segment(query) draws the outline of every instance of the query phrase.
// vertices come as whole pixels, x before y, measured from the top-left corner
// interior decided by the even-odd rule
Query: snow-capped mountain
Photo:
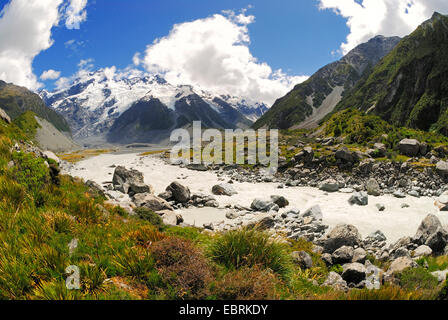
[[[133,76],[117,74],[112,70],[106,68],[93,72],[87,72],[72,82],[69,87],[51,92],[43,90],[40,95],[47,105],[59,112],[68,120],[75,138],[81,139],[93,136],[103,135],[107,136],[112,128],[123,127],[123,115],[127,113],[125,119],[132,119],[128,112],[136,112],[135,104],[141,109],[144,104],[150,111],[149,104],[157,99],[160,103],[158,109],[160,113],[163,105],[163,113],[169,114],[173,122],[171,127],[179,127],[178,121],[181,117],[183,121],[205,120],[208,125],[219,128],[248,127],[268,109],[265,104],[227,95],[218,95],[185,85],[172,85],[157,75],[137,75]],[[147,115],[146,120],[157,119],[161,114],[156,115],[152,109],[152,115]],[[139,109],[139,113],[146,110]],[[119,123],[114,125],[120,119]],[[163,129],[172,129],[167,127]]]

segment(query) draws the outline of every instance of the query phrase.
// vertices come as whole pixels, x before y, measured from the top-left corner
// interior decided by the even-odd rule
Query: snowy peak
[[[106,135],[112,127],[115,121],[135,104],[140,101],[149,101],[153,99],[157,99],[170,110],[176,111],[176,105],[180,100],[187,103],[194,95],[210,108],[209,112],[215,112],[221,116],[224,122],[230,122],[238,126],[248,127],[255,121],[267,110],[267,106],[263,103],[232,96],[215,94],[187,85],[174,85],[169,83],[159,75],[149,74],[134,71],[117,72],[116,68],[106,68],[92,72],[82,70],[69,86],[52,92],[44,90],[39,93],[46,104],[66,117],[74,133],[74,137],[79,139],[93,136]],[[204,112],[204,108],[201,103],[202,112]],[[214,123],[221,123],[215,119]],[[189,110],[195,114],[195,110]]]

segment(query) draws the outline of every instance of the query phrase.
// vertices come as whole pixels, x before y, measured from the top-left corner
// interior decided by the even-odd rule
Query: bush
[[[134,209],[134,213],[138,215],[138,217],[149,222],[160,230],[164,230],[165,226],[161,217],[156,213],[149,209],[142,207]]]
[[[277,279],[275,274],[268,270],[256,266],[248,269],[247,267],[227,273],[224,277],[213,285],[212,293],[218,300],[270,300],[278,298],[276,287],[279,283],[279,280]]]
[[[163,279],[176,290],[176,298],[187,299],[200,299],[207,296],[207,289],[212,277],[211,269],[204,256],[190,241],[178,238],[172,237],[158,242],[153,245],[151,251],[156,262],[156,266]]]
[[[421,268],[408,269],[399,274],[398,277],[400,285],[403,289],[412,290],[433,289],[438,286],[438,279],[429,273],[429,271],[425,269],[420,267]]]
[[[210,248],[210,256],[216,262],[230,269],[239,269],[243,267],[252,267],[258,265],[271,270],[276,273],[282,276],[286,276],[291,270],[291,260],[285,246],[281,244],[271,240],[268,234],[254,229],[239,229],[241,230],[230,231],[215,239]]]

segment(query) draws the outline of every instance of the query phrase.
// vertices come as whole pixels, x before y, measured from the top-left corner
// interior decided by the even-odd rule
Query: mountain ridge
[[[399,42],[400,37],[391,37],[377,36],[365,43],[359,45],[338,61],[328,64],[320,69],[306,81],[295,86],[293,90],[283,97],[277,100],[271,108],[254,124],[254,128],[268,127],[269,128],[288,129],[294,126],[300,128],[302,123],[317,113],[318,115],[310,122],[309,127],[314,127],[327,113],[332,111],[343,95],[357,83],[362,77],[364,73],[369,71],[375,64]],[[340,93],[341,97],[338,99],[333,99],[329,105],[323,105],[324,102],[331,94],[339,93],[334,90],[340,91],[340,86],[344,90]],[[326,110],[321,114],[318,112],[321,107]]]
[[[404,126],[417,129],[436,131],[448,136],[448,83],[446,76],[448,69],[448,60],[445,55],[448,50],[448,17],[436,12],[431,18],[423,23],[412,33],[403,39],[379,64],[375,66],[370,74],[362,79],[352,90],[348,95],[344,97],[335,109],[337,111],[352,107],[370,113],[376,114],[397,126]]]

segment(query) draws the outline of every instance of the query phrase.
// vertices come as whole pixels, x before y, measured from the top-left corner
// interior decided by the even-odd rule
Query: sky
[[[325,65],[340,58],[356,46],[377,35],[392,36],[406,36],[436,11],[448,14],[448,0],[182,0],[0,0],[0,79],[24,86],[35,91],[64,89],[75,79],[84,77],[91,70],[106,69],[110,77],[126,77],[148,73],[160,74],[172,84],[190,84],[216,93],[238,95],[270,104]]]

